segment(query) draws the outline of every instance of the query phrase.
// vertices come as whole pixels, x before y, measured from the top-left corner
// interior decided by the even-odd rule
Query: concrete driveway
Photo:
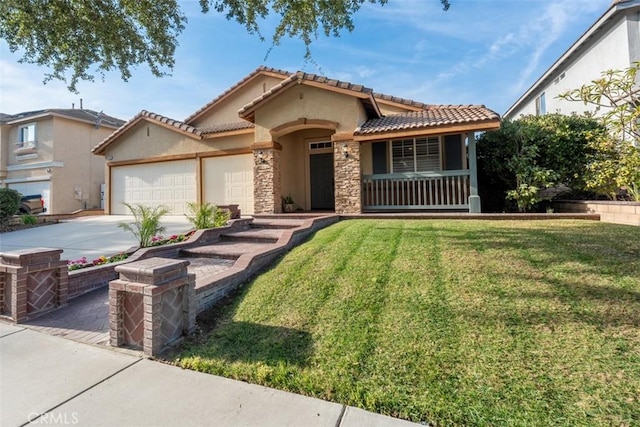
[[[137,246],[137,241],[132,234],[118,227],[119,222],[132,222],[134,217],[126,215],[101,216],[83,217],[54,224],[0,234],[0,252],[7,252],[15,250],[40,247],[64,249],[61,258],[67,260],[74,260],[85,256],[89,260],[94,259],[102,255],[109,256],[128,249],[133,246]],[[166,216],[162,218],[161,223],[166,229],[163,235],[168,236],[185,232],[191,229],[191,225],[184,216]]]

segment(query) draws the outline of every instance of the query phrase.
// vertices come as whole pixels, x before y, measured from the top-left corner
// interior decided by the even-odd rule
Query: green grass
[[[640,425],[640,228],[585,221],[343,221],[322,231],[284,257],[276,266],[253,281],[230,304],[218,308],[206,321],[215,325],[209,331],[187,341],[174,362],[180,366],[325,399],[400,418],[440,425],[534,426],[541,425]]]

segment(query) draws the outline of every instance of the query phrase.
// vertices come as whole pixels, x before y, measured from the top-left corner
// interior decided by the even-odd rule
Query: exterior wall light
[[[342,146],[342,150],[343,156],[345,159],[349,157],[348,150],[348,146],[345,142]]]
[[[257,156],[259,163],[265,163],[264,155],[263,151],[258,151]]]

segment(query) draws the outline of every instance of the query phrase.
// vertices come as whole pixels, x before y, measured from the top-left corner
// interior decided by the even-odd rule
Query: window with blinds
[[[440,146],[438,137],[427,137],[423,138],[418,138],[398,140],[391,141],[392,145],[392,164],[394,173],[436,171],[441,169],[440,164]]]

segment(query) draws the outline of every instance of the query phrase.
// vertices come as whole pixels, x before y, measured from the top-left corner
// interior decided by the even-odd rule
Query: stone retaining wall
[[[640,202],[597,201],[581,201],[561,200],[553,203],[553,207],[557,212],[580,213],[596,213],[600,215],[600,220],[604,222],[632,225],[640,226]]]

